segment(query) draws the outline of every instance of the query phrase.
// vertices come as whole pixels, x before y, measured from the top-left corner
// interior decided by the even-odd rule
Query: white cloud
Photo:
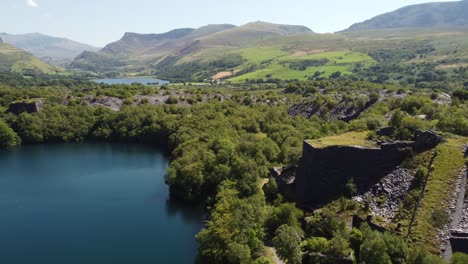
[[[27,7],[28,6],[33,8],[38,7],[39,7],[38,3],[36,2],[34,1],[36,0],[26,0]]]

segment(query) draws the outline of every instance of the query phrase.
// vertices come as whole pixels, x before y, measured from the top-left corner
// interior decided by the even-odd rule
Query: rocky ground
[[[375,215],[378,215],[386,219],[391,219],[395,217],[395,215],[399,208],[399,202],[403,200],[405,195],[408,191],[415,174],[411,170],[403,168],[398,168],[383,178],[380,182],[375,185],[367,192],[361,195],[356,196],[352,199],[359,202],[364,202],[368,201],[371,212]]]
[[[455,217],[459,217],[459,219],[454,220],[459,223],[455,227],[454,225],[454,229],[461,231],[468,232],[468,189],[468,185],[465,184],[465,190],[463,207],[462,208],[461,213],[459,216],[455,215]],[[467,168],[466,168],[461,172],[460,176],[465,182],[466,184],[466,180]],[[456,187],[458,189],[462,188],[461,187],[461,182],[460,185]]]
[[[200,96],[182,92],[177,93],[175,92],[171,92],[166,94],[144,95],[137,95],[132,98],[134,105],[138,105],[144,103],[155,105],[159,105],[166,104],[170,97],[176,98],[178,101],[176,104],[180,106],[188,106],[192,104],[201,103],[205,103],[214,100],[224,101],[231,98],[231,95],[225,95],[210,93],[212,94],[204,94]],[[116,97],[106,96],[87,96],[83,98],[89,105],[96,107],[100,106],[106,107],[118,112],[124,103],[124,100],[120,99]],[[189,102],[190,97],[191,101]]]

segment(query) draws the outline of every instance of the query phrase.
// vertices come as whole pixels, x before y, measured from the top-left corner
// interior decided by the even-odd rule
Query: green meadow
[[[352,70],[358,63],[365,67],[372,65],[376,61],[364,53],[348,51],[337,51],[323,52],[315,54],[292,54],[286,51],[272,47],[268,48],[250,48],[242,51],[242,55],[248,62],[237,69],[243,70],[247,65],[256,65],[257,70],[230,79],[231,82],[243,82],[247,79],[273,78],[286,79],[294,79],[305,80],[319,72],[321,77],[327,77],[336,72],[340,72],[344,75],[352,73]],[[324,59],[329,60],[322,65],[303,67],[305,68],[299,70],[291,65],[309,61],[319,61]]]

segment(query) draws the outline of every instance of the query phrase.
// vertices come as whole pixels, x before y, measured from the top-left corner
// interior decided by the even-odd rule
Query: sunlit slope
[[[52,66],[24,51],[14,47],[8,44],[0,43],[0,70],[5,71],[11,71],[19,73],[30,74],[56,74],[64,71],[63,69],[58,67]]]

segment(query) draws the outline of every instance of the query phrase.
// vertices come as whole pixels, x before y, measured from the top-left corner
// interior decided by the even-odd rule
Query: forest
[[[288,263],[303,263],[304,252],[313,259],[311,263],[336,263],[332,259],[348,259],[355,263],[444,263],[438,255],[416,241],[407,244],[399,234],[374,232],[367,224],[350,231],[341,215],[367,214],[368,208],[350,199],[354,186],[350,183],[350,192],[316,212],[303,211],[281,195],[274,179],[270,177],[270,168],[295,164],[301,156],[303,141],[351,131],[368,131],[370,139],[378,137],[376,131],[383,127],[392,126],[394,131],[390,138],[408,140],[416,129],[432,129],[448,135],[468,136],[468,112],[466,108],[467,92],[462,89],[450,90],[451,102],[442,101],[446,91],[378,84],[363,81],[337,80],[290,81],[276,85],[248,84],[202,88],[189,85],[181,86],[106,85],[90,83],[80,79],[27,79],[13,75],[0,86],[0,149],[22,144],[78,143],[91,141],[147,144],[162,148],[167,152],[171,160],[166,178],[172,198],[196,205],[202,205],[210,214],[205,227],[196,237],[199,244],[198,259],[199,263],[271,263],[265,247],[274,246],[279,256]],[[23,102],[40,98],[46,102],[38,113],[23,113],[16,115],[7,111],[13,102]],[[121,98],[124,102],[119,111],[89,105],[88,96]],[[288,115],[288,109],[294,104],[311,105],[318,110],[311,116],[301,114],[294,116]],[[145,100],[136,100],[136,96],[149,95],[172,94],[165,104],[154,105]],[[328,114],[341,108],[360,113],[355,119],[345,121]],[[468,256],[456,253],[450,263],[467,263]],[[319,257],[323,255],[331,256],[332,260]],[[204,95],[212,99],[203,101]]]

